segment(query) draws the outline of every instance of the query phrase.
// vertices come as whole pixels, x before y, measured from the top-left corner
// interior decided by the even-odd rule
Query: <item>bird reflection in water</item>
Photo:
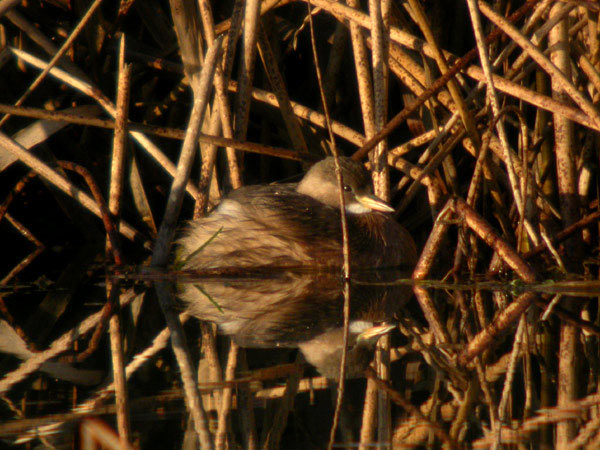
[[[191,314],[204,320],[216,323],[221,333],[232,337],[239,346],[250,348],[299,348],[306,360],[327,378],[336,379],[338,375],[343,345],[343,282],[340,272],[319,272],[286,270],[273,272],[264,276],[233,277],[213,279],[196,279],[179,284],[179,296],[185,300]],[[390,327],[375,324],[392,318],[410,296],[406,286],[396,285],[373,285],[367,283],[383,281],[381,271],[356,274],[365,284],[351,282],[350,305],[351,315],[348,344],[346,374],[348,378],[360,377],[373,357],[373,348],[378,338],[389,331]],[[406,277],[410,274],[405,271],[385,270],[386,281]]]

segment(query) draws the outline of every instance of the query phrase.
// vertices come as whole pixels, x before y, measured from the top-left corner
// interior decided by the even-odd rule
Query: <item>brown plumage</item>
[[[178,242],[177,259],[184,262],[187,269],[270,266],[285,267],[339,267],[342,263],[342,239],[337,184],[332,158],[327,158],[313,167],[298,185],[292,184],[248,186],[234,191],[207,217],[191,222],[184,235]],[[348,158],[341,158],[343,176],[346,189],[345,196],[352,266],[361,268],[412,267],[416,261],[416,249],[410,234],[390,217],[372,208],[384,209],[385,203],[371,195],[371,186],[367,173],[361,164]],[[213,238],[196,256],[192,254]],[[366,200],[369,204],[360,203]]]

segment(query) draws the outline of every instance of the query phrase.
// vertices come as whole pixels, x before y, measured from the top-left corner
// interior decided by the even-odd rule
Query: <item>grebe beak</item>
[[[371,327],[365,330],[359,334],[357,338],[357,342],[374,342],[382,336],[388,333],[396,327],[395,323],[394,325],[387,324],[389,325],[380,325]]]
[[[395,210],[386,202],[372,194],[356,194],[356,199],[361,205],[369,209],[384,212],[394,212]]]

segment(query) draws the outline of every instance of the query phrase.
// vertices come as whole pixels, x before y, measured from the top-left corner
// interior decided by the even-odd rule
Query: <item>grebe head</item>
[[[347,157],[340,157],[339,161],[343,179],[343,186],[346,212],[356,214],[369,213],[373,211],[392,212],[393,210],[386,202],[373,195],[371,180],[368,173],[362,164]],[[339,199],[338,186],[334,158],[329,157],[312,166],[297,186],[297,192],[312,197],[329,206],[339,207]]]

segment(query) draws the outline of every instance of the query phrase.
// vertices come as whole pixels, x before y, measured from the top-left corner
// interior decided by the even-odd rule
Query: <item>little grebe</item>
[[[191,222],[184,235],[178,242],[176,260],[183,262],[183,268],[189,270],[222,268],[291,267],[340,267],[343,261],[338,188],[333,157],[328,157],[313,166],[298,184],[262,185],[246,186],[231,192],[210,215]],[[369,174],[360,163],[346,157],[340,157],[344,186],[345,205],[347,216],[351,265],[356,268],[413,267],[417,257],[415,245],[409,233],[388,215],[381,213],[393,211],[385,202],[373,195]]]

